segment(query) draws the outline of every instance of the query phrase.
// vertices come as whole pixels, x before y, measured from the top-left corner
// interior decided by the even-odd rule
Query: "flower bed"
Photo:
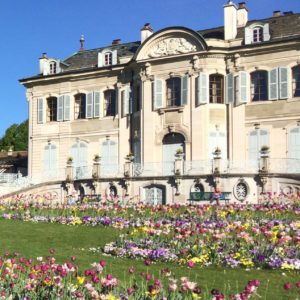
[[[166,269],[162,269],[160,278],[155,278],[150,272],[137,274],[132,266],[128,270],[128,276],[129,280],[123,284],[112,274],[105,272],[107,262],[103,261],[93,263],[90,269],[79,272],[76,263],[76,258],[72,257],[69,261],[62,264],[58,264],[53,256],[55,250],[50,248],[50,255],[45,258],[39,257],[36,260],[18,256],[16,253],[12,255],[6,254],[0,258],[0,299],[10,299],[14,300],[19,299],[29,300],[36,299],[107,299],[111,300],[122,299],[122,300],[131,299],[225,299],[225,295],[217,289],[213,289],[209,292],[203,291],[199,285],[185,277],[178,279],[173,277],[170,270]],[[226,295],[232,299],[248,299],[253,295],[255,295],[260,284],[259,280],[251,280],[240,293]]]
[[[7,204],[2,203],[0,218],[36,222],[47,222],[71,225],[102,226],[110,226],[123,231],[118,239],[105,245],[103,252],[109,255],[138,259],[149,259],[153,261],[170,261],[186,265],[190,267],[196,264],[204,267],[209,265],[230,267],[279,269],[300,271],[300,206],[296,203],[282,205],[278,204],[251,205],[237,204],[218,206],[211,205],[189,206],[174,205],[170,206],[146,206],[142,203],[128,204],[106,202],[94,204],[83,204],[78,206],[58,205],[52,207],[45,203],[33,204],[18,202]]]

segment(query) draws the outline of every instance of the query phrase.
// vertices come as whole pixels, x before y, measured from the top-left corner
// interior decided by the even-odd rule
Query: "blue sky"
[[[0,52],[2,70],[1,75],[1,85],[2,91],[0,99],[1,104],[0,137],[4,134],[6,128],[15,123],[19,123],[27,118],[28,108],[24,88],[19,84],[18,79],[38,74],[38,60],[43,52],[47,52],[48,56],[64,59],[79,50],[79,38],[82,33],[85,37],[85,48],[89,49],[109,45],[113,39],[121,38],[122,42],[137,41],[140,37],[140,28],[149,21],[154,31],[170,26],[184,26],[196,30],[215,27],[223,25],[223,6],[226,0],[118,0],[111,1],[101,0],[53,0],[49,1],[37,0],[9,0],[1,2],[0,33],[1,31]],[[257,19],[270,17],[275,10],[300,12],[300,0],[250,0],[245,2],[249,10],[249,19]]]

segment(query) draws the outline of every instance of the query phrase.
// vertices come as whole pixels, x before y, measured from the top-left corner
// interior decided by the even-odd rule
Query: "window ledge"
[[[178,112],[178,113],[182,113],[184,110],[184,106],[177,106],[175,107],[169,107],[161,108],[157,110],[159,114],[163,114],[167,112],[179,111]]]

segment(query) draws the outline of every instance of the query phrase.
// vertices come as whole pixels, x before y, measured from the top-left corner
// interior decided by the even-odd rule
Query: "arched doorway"
[[[162,205],[166,203],[165,188],[164,186],[156,185],[151,185],[143,188],[144,194],[144,201],[146,204],[155,205]]]
[[[174,164],[176,152],[180,150],[184,153],[185,153],[185,139],[183,135],[178,133],[170,133],[166,135],[165,135],[163,139],[163,175],[173,175],[174,173]]]

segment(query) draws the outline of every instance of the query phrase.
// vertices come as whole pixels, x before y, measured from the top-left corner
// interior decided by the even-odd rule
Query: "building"
[[[83,194],[121,195],[154,203],[166,203],[185,202],[193,191],[211,192],[218,190],[231,193],[231,200],[256,200],[262,191],[295,193],[300,189],[300,13],[275,11],[271,18],[249,21],[246,3],[235,4],[229,0],[224,7],[224,26],[198,31],[179,26],[166,28],[154,32],[148,23],[141,30],[141,41],[126,43],[115,40],[108,46],[90,50],[84,50],[84,37],[80,39],[81,47],[79,51],[64,60],[48,57],[45,53],[40,59],[40,71],[38,75],[19,80],[25,86],[29,107],[29,157],[28,172],[32,179],[46,184],[62,198],[76,190]]]

